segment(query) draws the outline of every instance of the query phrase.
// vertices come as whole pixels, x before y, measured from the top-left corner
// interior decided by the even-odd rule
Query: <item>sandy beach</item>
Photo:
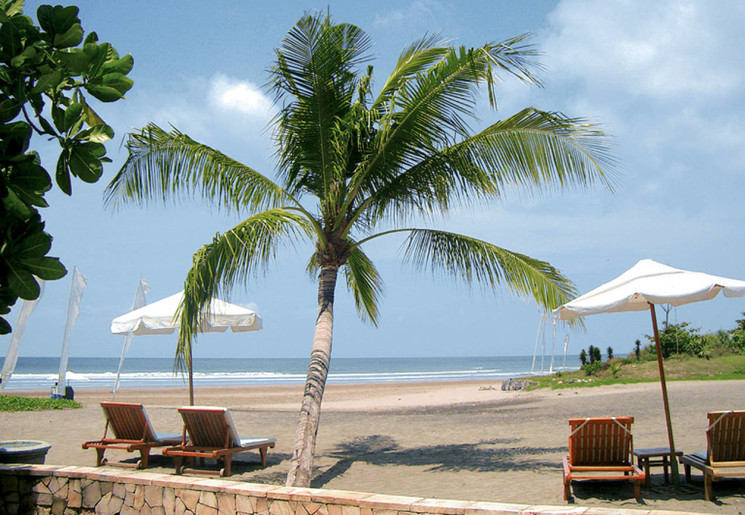
[[[498,382],[434,382],[428,383],[329,385],[325,395],[315,463],[313,487],[425,497],[530,504],[563,505],[561,459],[567,451],[568,419],[574,417],[632,415],[635,448],[666,446],[667,442],[659,383],[651,383],[556,391],[502,392]],[[262,387],[199,387],[195,394],[195,404],[228,406],[241,435],[276,436],[277,446],[269,452],[266,469],[259,466],[257,453],[238,454],[231,479],[282,485],[289,466],[302,385]],[[0,439],[41,439],[53,444],[46,461],[50,464],[95,465],[95,451],[81,449],[81,442],[101,438],[105,424],[98,401],[113,399],[110,391],[79,388],[75,398],[83,404],[83,409],[0,414]],[[663,482],[662,468],[652,468],[652,486],[642,490],[643,504],[636,503],[630,483],[587,483],[574,486],[576,505],[721,513],[745,512],[745,480],[729,480],[715,483],[716,504],[704,500],[702,476],[695,471],[692,483],[685,483],[681,466],[682,487],[678,490]],[[744,408],[745,381],[669,382],[676,446],[685,452],[705,450],[706,411]],[[180,432],[182,427],[176,407],[188,404],[188,391],[182,388],[144,389],[121,389],[115,400],[144,403],[157,432]],[[156,450],[150,464],[157,470],[169,473],[171,463]],[[110,460],[133,458],[125,452],[113,453]],[[45,391],[7,393],[46,396]]]

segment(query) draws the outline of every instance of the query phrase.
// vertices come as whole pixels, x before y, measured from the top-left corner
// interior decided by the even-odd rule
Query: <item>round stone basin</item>
[[[42,441],[34,441],[14,440],[12,441],[0,441],[0,463],[20,463],[43,464],[47,453],[52,444]]]

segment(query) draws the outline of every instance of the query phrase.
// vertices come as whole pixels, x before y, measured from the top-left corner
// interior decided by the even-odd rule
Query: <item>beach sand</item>
[[[649,383],[554,391],[502,392],[498,381],[328,385],[324,398],[322,418],[318,436],[313,487],[433,498],[563,506],[561,459],[567,452],[568,418],[591,416],[632,416],[635,448],[667,446],[667,439],[659,383]],[[302,385],[285,386],[199,387],[195,393],[195,404],[229,406],[240,435],[277,437],[277,447],[269,451],[266,469],[258,466],[258,455],[252,452],[237,455],[231,479],[283,485],[292,451]],[[83,409],[0,414],[0,439],[41,439],[53,444],[46,463],[94,466],[95,451],[80,448],[83,441],[101,438],[105,422],[98,401],[113,399],[110,391],[78,388],[75,398],[83,404]],[[576,483],[573,489],[576,505],[721,513],[745,512],[745,480],[726,480],[714,484],[717,503],[705,502],[702,477],[695,469],[692,483],[686,483],[680,466],[682,485],[678,491],[663,482],[662,468],[652,468],[652,487],[642,490],[643,504],[636,503],[630,483]],[[745,381],[669,382],[670,401],[677,448],[686,452],[705,450],[706,411],[745,408]],[[143,402],[157,431],[180,433],[182,425],[175,407],[188,404],[188,391],[183,388],[142,389],[126,388],[117,393],[115,401]],[[150,464],[160,472],[172,472],[171,463],[156,450]],[[110,460],[131,459],[134,455],[116,451],[106,453]],[[46,392],[6,392],[6,393],[45,396]]]

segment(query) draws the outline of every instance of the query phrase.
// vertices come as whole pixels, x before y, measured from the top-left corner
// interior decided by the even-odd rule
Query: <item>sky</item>
[[[237,215],[219,211],[202,200],[184,200],[145,208],[133,205],[114,211],[103,204],[103,189],[126,159],[125,135],[151,122],[176,128],[273,178],[275,165],[267,123],[274,109],[264,87],[275,49],[291,26],[308,10],[328,10],[336,21],[357,24],[371,35],[378,87],[404,47],[429,32],[457,45],[475,46],[529,32],[540,53],[542,89],[506,80],[497,89],[499,110],[491,110],[484,99],[474,128],[484,127],[529,106],[587,118],[609,133],[619,175],[614,192],[598,188],[533,195],[510,194],[500,203],[451,211],[434,226],[461,232],[551,263],[571,279],[581,294],[617,276],[646,257],[676,267],[745,280],[745,217],[743,207],[745,147],[745,3],[734,1],[563,0],[559,1],[362,1],[204,2],[181,0],[152,2],[80,0],[82,28],[134,57],[133,86],[124,101],[94,107],[117,133],[107,147],[111,162],[97,185],[75,181],[71,198],[55,190],[47,195],[50,206],[41,213],[54,240],[51,255],[58,256],[71,272],[76,265],[88,279],[69,349],[70,356],[119,357],[123,337],[110,334],[111,319],[129,311],[140,277],[150,284],[150,303],[180,291],[194,253],[217,233],[227,231],[240,220]],[[392,238],[365,248],[386,282],[378,328],[361,321],[343,282],[338,283],[335,307],[333,357],[390,357],[531,355],[537,342],[551,352],[551,333],[537,340],[541,312],[534,303],[503,290],[493,293],[402,264],[399,239]],[[317,307],[317,283],[304,270],[313,248],[300,245],[281,249],[279,258],[260,276],[234,288],[229,301],[254,308],[264,319],[264,331],[200,336],[194,348],[194,357],[301,358],[309,356]],[[652,332],[649,315],[641,312],[588,316],[585,332],[556,328],[557,355],[567,333],[571,355],[592,344],[622,356]],[[50,284],[26,326],[20,356],[56,356],[60,355],[72,273]],[[686,322],[705,331],[733,328],[745,308],[745,299],[719,299],[672,309],[670,323]],[[128,357],[173,357],[176,336],[135,337]],[[58,149],[36,138],[45,168],[53,171]],[[25,13],[33,17],[40,2],[26,2]],[[0,337],[0,355],[5,353],[11,336]],[[14,323],[20,302],[8,318]]]

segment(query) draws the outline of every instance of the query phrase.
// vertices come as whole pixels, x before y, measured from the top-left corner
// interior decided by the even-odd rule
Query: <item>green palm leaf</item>
[[[236,283],[243,282],[260,272],[264,266],[275,258],[278,247],[283,243],[289,243],[300,238],[309,238],[313,232],[311,226],[303,216],[291,211],[277,208],[259,213],[245,220],[225,233],[216,235],[212,242],[204,246],[194,255],[192,267],[188,273],[184,286],[184,299],[179,311],[181,315],[177,353],[180,365],[191,348],[191,343],[196,336],[203,321],[209,317],[209,302],[214,296],[227,295]]]
[[[374,220],[384,217],[393,217],[397,220],[406,219],[414,210],[423,215],[436,210],[445,211],[454,203],[467,204],[479,199],[499,197],[508,189],[522,188],[531,192],[570,186],[587,187],[599,182],[612,191],[615,178],[614,160],[604,143],[606,137],[600,128],[584,120],[528,108],[502,121],[496,123],[479,133],[442,150],[400,174],[369,196],[359,210],[368,210],[367,216]]]
[[[207,199],[216,201],[218,206],[239,211],[248,210],[253,212],[277,206],[292,199],[276,184],[261,174],[213,149],[197,142],[175,128],[168,132],[153,124],[149,124],[138,132],[130,133],[126,145],[129,154],[125,163],[106,189],[104,202],[114,207],[131,200],[142,204],[152,200],[166,201],[171,197],[176,198],[180,195],[198,194]]]
[[[433,272],[441,271],[469,283],[477,282],[483,286],[495,289],[501,285],[524,297],[532,297],[541,306],[547,310],[552,310],[577,295],[571,282],[556,269],[546,262],[534,259],[528,256],[510,251],[484,241],[449,232],[423,229],[412,229],[405,245],[405,259],[418,268],[429,267]]]
[[[371,260],[359,247],[352,247],[348,260],[343,268],[348,288],[352,292],[358,312],[364,320],[369,320],[373,325],[377,326],[379,314],[378,307],[378,302],[383,292],[383,284],[378,272]]]

